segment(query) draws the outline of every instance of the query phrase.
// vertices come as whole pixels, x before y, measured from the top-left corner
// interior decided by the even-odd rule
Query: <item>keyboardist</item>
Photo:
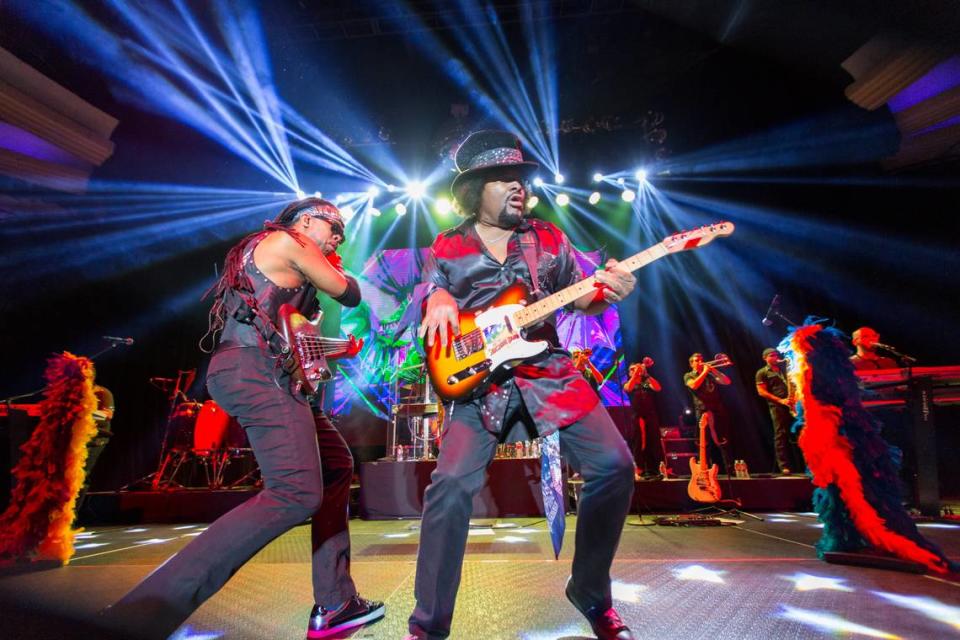
[[[850,359],[857,371],[899,368],[899,364],[893,359],[879,354],[876,346],[880,341],[880,335],[873,329],[869,327],[862,327],[852,332],[852,344],[856,348],[856,352]]]

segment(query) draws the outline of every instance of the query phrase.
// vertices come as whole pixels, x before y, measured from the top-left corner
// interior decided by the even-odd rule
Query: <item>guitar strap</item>
[[[536,235],[536,231],[532,226],[520,236],[520,244],[525,263],[530,273],[534,296],[539,300],[542,294],[539,282],[537,265],[539,261],[540,251],[539,241]]]
[[[280,366],[288,375],[298,368],[290,346],[279,331],[274,323],[259,306],[254,297],[237,289],[232,289],[233,293],[237,296],[240,302],[231,314],[233,318],[242,323],[252,325],[266,342],[271,351],[278,356]]]

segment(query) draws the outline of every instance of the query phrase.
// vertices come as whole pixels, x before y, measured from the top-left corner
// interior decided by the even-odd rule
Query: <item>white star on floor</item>
[[[917,596],[909,596],[873,591],[875,595],[886,599],[899,606],[917,611],[933,619],[952,626],[956,630],[960,630],[960,607],[945,604],[933,598]]]
[[[833,590],[851,592],[855,590],[843,584],[846,580],[812,575],[798,572],[791,576],[780,576],[784,579],[794,582],[796,591]]]
[[[640,602],[640,596],[641,592],[645,591],[649,588],[644,585],[635,584],[618,581],[611,582],[611,593],[614,600],[625,602],[634,603]]]
[[[686,567],[673,570],[674,575],[677,579],[684,580],[693,580],[717,583],[724,583],[725,581],[721,576],[728,571],[721,571],[711,570],[699,565],[693,565]]]
[[[846,620],[842,617],[832,613],[801,609],[783,605],[783,609],[780,615],[785,618],[797,621],[827,632],[865,635],[869,637],[891,640],[898,640],[900,636]]]

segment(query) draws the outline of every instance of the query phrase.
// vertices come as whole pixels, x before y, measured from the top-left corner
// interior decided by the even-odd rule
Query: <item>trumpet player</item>
[[[722,462],[725,473],[729,474],[732,470],[729,461],[729,415],[721,395],[719,387],[729,385],[732,380],[717,368],[733,364],[724,354],[718,354],[713,361],[705,362],[701,353],[694,353],[689,358],[690,370],[684,376],[684,382],[691,393],[698,424],[703,416],[707,416],[709,428],[707,445],[709,458],[714,461]],[[699,444],[700,433],[698,429],[696,436]]]
[[[792,468],[801,468],[794,465],[801,460],[795,441],[791,441],[791,427],[793,420],[793,400],[790,387],[779,352],[773,348],[767,348],[761,353],[766,365],[756,372],[755,381],[758,395],[767,401],[773,428],[775,458],[780,474],[787,476],[792,473]]]

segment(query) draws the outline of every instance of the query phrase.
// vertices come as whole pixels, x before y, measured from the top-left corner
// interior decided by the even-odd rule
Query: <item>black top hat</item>
[[[490,130],[482,130],[470,134],[457,149],[455,156],[455,163],[459,174],[455,177],[450,190],[455,192],[458,182],[466,177],[490,169],[508,167],[516,167],[526,176],[540,168],[537,163],[524,161],[517,136],[506,131]]]

